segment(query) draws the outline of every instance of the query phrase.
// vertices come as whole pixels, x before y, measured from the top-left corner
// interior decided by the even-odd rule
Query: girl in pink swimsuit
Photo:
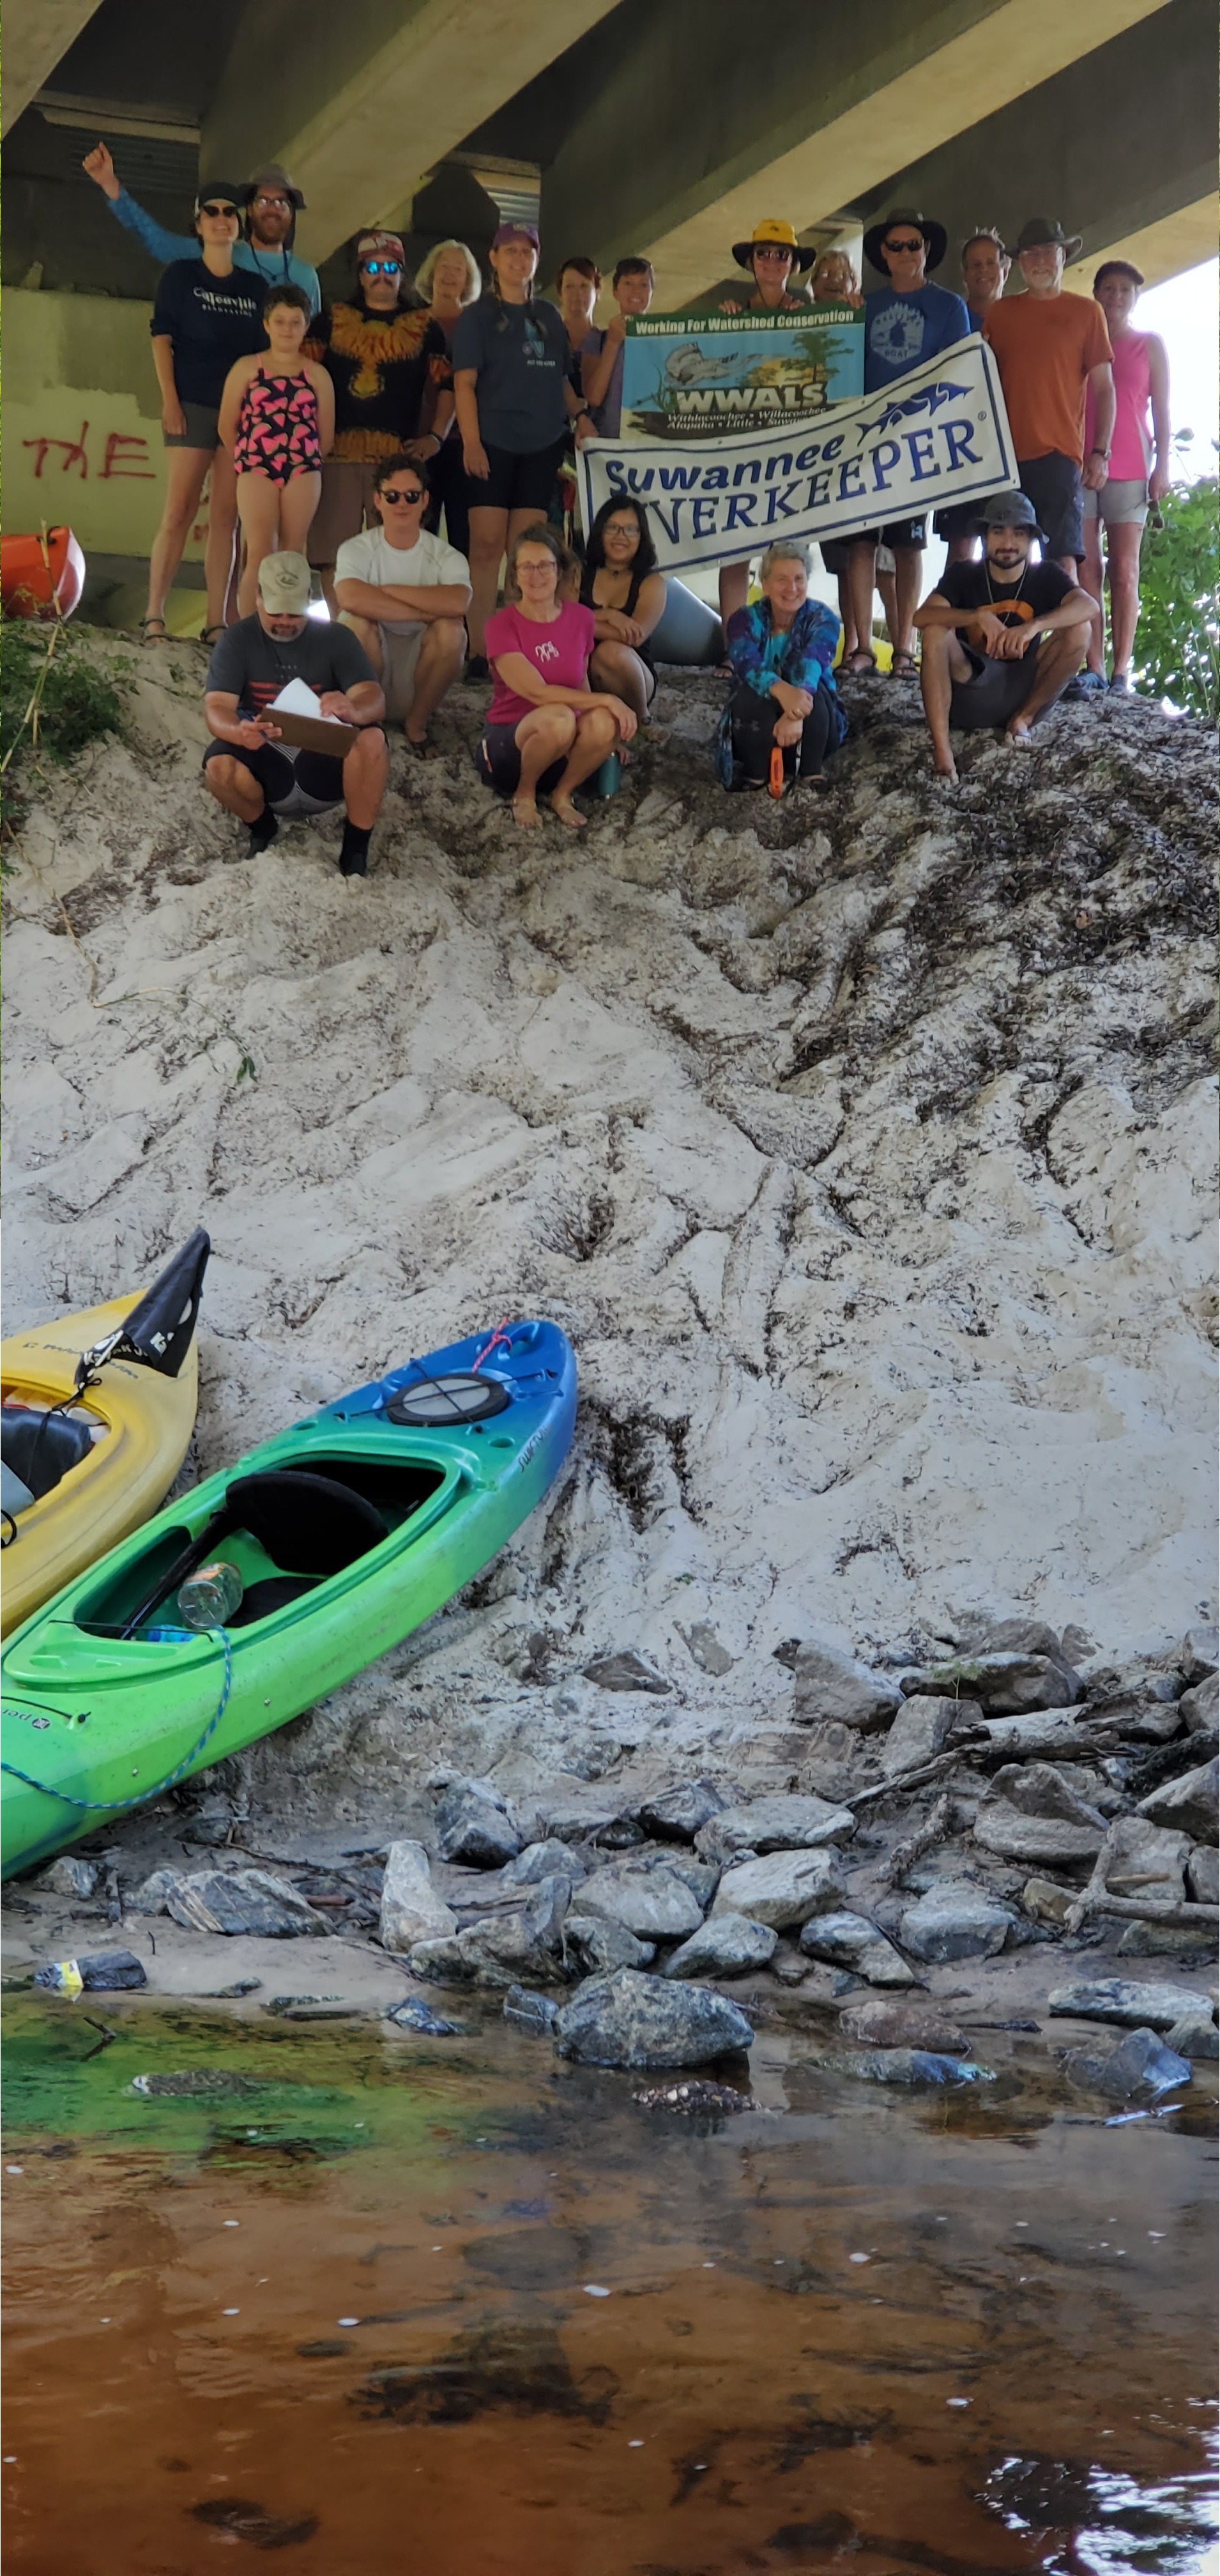
[[[303,290],[286,282],[271,289],[262,314],[270,351],[237,361],[227,377],[219,418],[219,439],[231,450],[237,481],[237,503],[245,544],[245,560],[238,592],[239,613],[246,616],[256,609],[258,568],[268,553],[278,550],[302,552],[321,491],[321,464],[334,439],[334,396],[331,378],[322,366],[300,355],[312,308]]]

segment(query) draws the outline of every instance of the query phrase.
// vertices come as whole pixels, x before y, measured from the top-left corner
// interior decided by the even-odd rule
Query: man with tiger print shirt
[[[310,327],[305,353],[323,363],[334,384],[336,421],[333,449],[323,469],[322,494],[308,539],[309,562],[320,572],[327,602],[335,616],[334,567],[340,545],[360,532],[370,516],[373,482],[379,462],[404,451],[419,463],[437,455],[453,411],[452,369],[443,332],[425,305],[411,305],[402,239],[391,232],[376,230],[361,234],[356,243],[357,275],[352,300],[330,302]],[[420,434],[421,410],[429,388],[437,391],[433,429]]]

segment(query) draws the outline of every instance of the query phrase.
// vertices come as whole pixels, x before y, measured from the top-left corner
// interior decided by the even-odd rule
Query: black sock
[[[255,855],[266,849],[278,834],[278,820],[271,807],[264,807],[263,812],[250,827],[250,855]]]
[[[345,821],[339,860],[340,871],[346,876],[367,875],[367,855],[372,826],[365,828],[357,827],[349,819]]]

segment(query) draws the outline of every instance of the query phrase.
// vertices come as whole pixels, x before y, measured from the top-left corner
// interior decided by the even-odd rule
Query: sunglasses
[[[426,493],[419,487],[410,490],[381,487],[377,497],[389,504],[413,506],[423,502],[427,497]]]
[[[886,240],[883,245],[884,249],[895,254],[902,253],[916,255],[924,249],[923,238],[895,240]]]
[[[201,204],[199,211],[203,215],[217,218],[238,216],[239,209],[234,204],[208,201]]]
[[[396,277],[402,274],[402,263],[389,259],[373,259],[362,263],[363,272],[371,278],[383,274],[388,277]]]
[[[768,262],[780,262],[787,263],[791,261],[794,255],[790,249],[782,247],[769,248],[763,247],[756,249],[754,256]]]

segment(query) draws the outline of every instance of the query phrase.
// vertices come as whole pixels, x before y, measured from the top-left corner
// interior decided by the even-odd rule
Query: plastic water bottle
[[[182,1583],[177,1596],[177,1609],[187,1628],[196,1632],[226,1625],[242,1602],[244,1591],[243,1581],[236,1567],[225,1561],[216,1561],[199,1569]]]
[[[594,795],[607,800],[618,792],[621,781],[621,762],[619,754],[615,751],[608,755],[594,775],[592,783]]]

